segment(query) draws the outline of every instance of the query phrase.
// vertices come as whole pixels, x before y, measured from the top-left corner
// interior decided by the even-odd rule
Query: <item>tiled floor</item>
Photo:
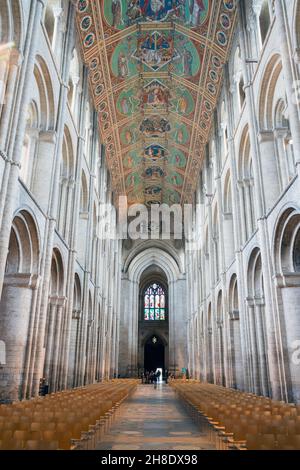
[[[140,385],[130,399],[126,401],[122,408],[121,413],[117,420],[102,442],[98,444],[97,449],[102,450],[136,450],[140,449],[145,450],[213,450],[214,448],[209,441],[207,437],[193,422],[180,403],[172,389],[166,385],[158,385],[156,391],[152,385]]]

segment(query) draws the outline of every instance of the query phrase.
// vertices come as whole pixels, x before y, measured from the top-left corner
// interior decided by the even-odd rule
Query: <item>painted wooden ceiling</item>
[[[111,176],[115,196],[127,195],[129,204],[138,203],[148,204],[163,203],[169,204],[190,202],[196,187],[215,108],[222,81],[223,65],[227,59],[235,22],[236,10],[234,1],[213,0],[78,0],[77,23],[85,62],[89,68],[89,78],[95,106],[99,116],[99,127]]]

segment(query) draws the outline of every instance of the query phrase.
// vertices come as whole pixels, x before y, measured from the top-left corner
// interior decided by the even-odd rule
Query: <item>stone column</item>
[[[78,97],[78,91],[80,79],[80,77],[73,75],[72,74],[71,80],[72,78],[73,87],[73,91],[72,95],[71,106],[70,106],[74,116],[76,116],[77,111]]]
[[[259,375],[260,367],[259,359],[258,355],[257,332],[257,328],[255,318],[255,310],[254,303],[252,299],[247,299],[248,307],[248,317],[249,331],[250,343],[249,358],[251,365],[251,374],[250,381],[251,379],[253,390],[252,388],[253,393],[260,395],[262,391],[260,385]]]
[[[207,357],[208,361],[207,366],[207,382],[210,383],[214,383],[215,381],[215,369],[214,364],[213,343],[213,331],[212,327],[208,327],[208,353]]]
[[[252,206],[253,202],[251,196],[251,187],[253,183],[250,178],[248,179],[244,179],[244,190],[245,204],[246,212],[245,216],[247,227],[247,236],[245,240],[246,242],[254,232],[255,222],[253,219],[253,208]]]
[[[49,383],[51,391],[58,391],[58,378],[61,358],[60,354],[61,350],[61,333],[63,325],[63,320],[65,304],[66,298],[59,298],[57,302],[56,318],[55,325],[54,339],[53,343],[52,366],[52,371],[49,378]]]
[[[103,298],[103,311],[102,334],[102,338],[101,359],[101,376],[102,380],[105,380],[106,358],[107,337],[107,303],[105,298]]]
[[[74,195],[75,181],[72,177],[68,182],[67,187],[67,194],[65,224],[65,239],[68,243],[70,239],[70,234],[71,230],[70,225],[71,225],[72,213],[73,213],[72,209],[74,206]],[[76,218],[78,217],[79,213],[76,213]]]
[[[62,374],[67,370],[67,382],[64,383],[64,388],[71,388],[75,387],[75,380],[77,368],[79,339],[78,335],[79,331],[79,325],[81,314],[81,310],[75,308],[72,313],[72,320],[70,326],[69,324],[70,330],[70,339],[68,347],[68,369],[63,369],[62,367]],[[62,382],[64,378],[62,375],[62,377]]]
[[[229,375],[228,386],[231,388],[237,388],[237,377],[239,377],[241,372],[238,366],[239,355],[241,354],[238,343],[236,340],[236,325],[238,322],[239,318],[238,316],[238,320],[235,320],[235,311],[227,312],[228,334],[228,340],[227,344],[228,350],[228,354],[227,358],[228,362]]]
[[[260,370],[260,378],[262,394],[266,396],[270,395],[269,381],[268,372],[268,361],[266,344],[265,331],[265,324],[263,316],[265,312],[264,311],[264,300],[255,298],[254,303],[255,301],[255,313],[256,325],[257,339],[259,360]]]
[[[237,224],[240,220],[240,227],[241,229],[239,235],[239,248],[247,239],[248,235],[247,218],[244,208],[247,210],[246,208],[247,206],[246,202],[245,185],[243,180],[238,180],[237,183],[238,184],[239,202],[240,206],[242,206],[240,209],[239,219],[237,220]]]
[[[108,305],[108,323],[107,334],[106,355],[106,366],[105,377],[108,381],[110,378],[110,372],[111,360],[112,346],[112,342],[113,338],[112,338],[113,318],[112,319],[113,315],[112,305]]]
[[[225,381],[224,360],[224,351],[223,330],[223,321],[218,321],[217,324],[217,345],[216,343],[217,351],[216,370],[216,374],[217,384],[220,385],[225,385]]]
[[[28,331],[32,309],[33,292],[37,287],[37,276],[29,274],[7,274],[4,279],[4,283],[0,306],[0,339],[5,342],[6,352],[6,364],[1,367],[0,372],[0,401],[15,401],[20,399],[21,395],[25,371],[24,365],[27,345]]]
[[[56,318],[56,312],[57,308],[56,303],[56,297],[52,297],[49,299],[48,316],[48,327],[46,333],[45,343],[45,347],[46,353],[45,351],[44,373],[44,377],[49,381],[50,373],[50,367],[53,347],[54,337],[54,330]]]
[[[60,178],[60,197],[57,215],[57,228],[59,232],[63,235],[66,233],[66,218],[67,220],[66,208],[68,196],[68,178],[66,177],[62,177],[64,178]]]

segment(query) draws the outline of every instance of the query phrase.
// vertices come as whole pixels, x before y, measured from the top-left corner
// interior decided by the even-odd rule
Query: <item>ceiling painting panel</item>
[[[105,146],[107,163],[111,172],[115,196],[127,194],[129,204],[138,203],[164,203],[171,204],[190,201],[196,186],[203,159],[205,145],[209,137],[213,114],[222,82],[223,66],[227,59],[235,23],[235,2],[221,0],[78,0],[77,22],[84,59],[89,69],[89,81],[99,119],[99,127],[102,142]]]

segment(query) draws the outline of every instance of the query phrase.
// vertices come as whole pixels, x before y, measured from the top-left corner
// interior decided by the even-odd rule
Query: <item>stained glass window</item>
[[[144,320],[151,320],[158,321],[166,319],[166,307],[165,294],[164,290],[161,285],[157,283],[153,283],[147,287],[144,293]]]

